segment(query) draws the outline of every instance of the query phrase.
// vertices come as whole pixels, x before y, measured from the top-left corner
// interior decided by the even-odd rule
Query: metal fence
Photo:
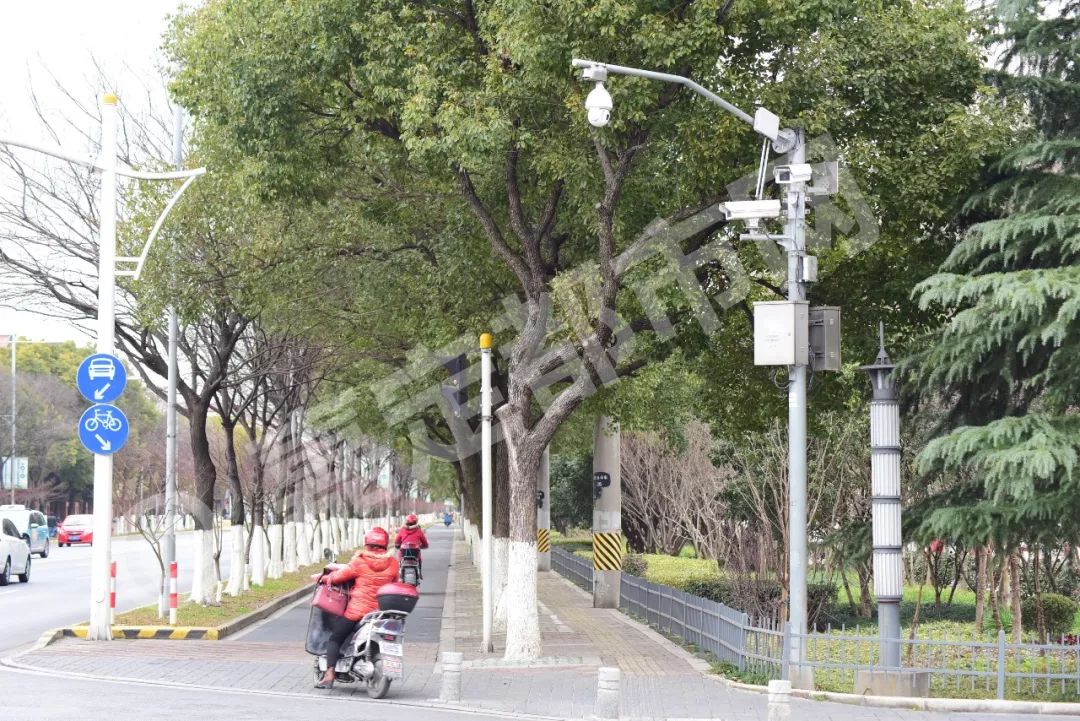
[[[996,640],[959,641],[954,638],[900,639],[901,671],[926,674],[926,681],[930,695],[1020,699],[1040,699],[1080,696],[1080,645],[1064,643],[1054,644],[1008,643],[1004,631],[999,631]],[[877,636],[850,635],[844,632],[832,631],[793,637],[805,639],[806,661],[791,661],[791,668],[807,668],[813,671],[815,687],[824,689],[862,692],[855,685],[857,671],[879,670],[881,639]]]
[[[785,625],[754,619],[726,605],[628,574],[622,573],[620,610],[709,653],[719,660],[736,665],[739,670],[770,678],[788,678],[794,672],[812,671],[815,689],[862,693],[855,686],[858,671],[880,670],[881,638],[840,629],[792,636]],[[1080,695],[1080,643],[1043,644],[1007,643],[1002,631],[995,640],[901,639],[901,671],[927,674],[929,695],[1013,699],[1073,698]],[[552,568],[587,591],[592,591],[592,563],[560,548],[552,548]],[[787,650],[793,639],[801,641],[806,659],[789,663]]]
[[[593,593],[593,570],[591,562],[559,547],[552,547],[551,551],[552,557],[552,569],[588,592]]]

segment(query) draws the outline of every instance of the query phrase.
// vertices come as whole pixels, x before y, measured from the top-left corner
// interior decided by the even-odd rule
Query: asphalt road
[[[423,552],[423,579],[420,586],[420,597],[417,606],[407,620],[405,642],[438,644],[441,627],[441,621],[454,528],[448,529],[440,525],[425,532],[431,547]],[[295,605],[247,631],[229,638],[249,642],[265,642],[278,643],[289,642],[304,643],[310,611],[310,599],[304,598]]]
[[[48,558],[33,557],[31,579],[28,585],[18,582],[17,577],[6,587],[0,588],[0,656],[8,655],[38,639],[42,633],[55,627],[85,622],[89,616],[91,546],[78,546],[58,548],[53,541]],[[158,595],[159,571],[157,561],[148,543],[138,535],[113,538],[112,557],[117,563],[117,610],[122,611],[154,602]],[[194,535],[180,532],[177,536],[178,582],[180,593],[189,592],[191,584],[191,559],[193,555]],[[223,535],[225,549],[222,553],[222,572],[227,578],[230,543],[229,533]]]

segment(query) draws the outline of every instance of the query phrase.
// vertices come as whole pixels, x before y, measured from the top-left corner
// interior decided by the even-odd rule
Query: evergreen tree
[[[945,324],[934,342],[908,360],[903,369],[926,404],[944,405],[947,433],[930,443],[920,455],[920,469],[924,474],[962,479],[929,503],[921,525],[924,535],[960,537],[973,542],[994,540],[1006,547],[1021,541],[1076,540],[1080,535],[1080,277],[1080,63],[1080,1],[1057,4],[1024,0],[998,6],[1000,29],[991,48],[1001,53],[996,79],[1006,95],[1023,100],[1031,126],[1017,131],[1024,140],[995,163],[988,187],[966,203],[966,216],[976,219],[938,273],[917,286],[916,295],[923,308],[940,308]]]

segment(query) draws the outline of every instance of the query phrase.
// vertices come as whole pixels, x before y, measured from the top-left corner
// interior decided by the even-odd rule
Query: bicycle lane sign
[[[121,410],[115,406],[107,404],[96,404],[87,409],[80,419],[78,431],[81,442],[91,452],[100,455],[111,455],[120,449],[126,442],[129,432],[128,420]]]

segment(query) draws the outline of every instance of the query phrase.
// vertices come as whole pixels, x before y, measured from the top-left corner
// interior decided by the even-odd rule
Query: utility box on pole
[[[754,364],[762,366],[806,366],[809,360],[808,321],[809,308],[807,301],[769,301],[754,303]]]
[[[811,366],[815,372],[820,371],[830,371],[837,372],[841,370],[841,309],[836,305],[809,308],[809,319],[808,340],[813,359]]]

